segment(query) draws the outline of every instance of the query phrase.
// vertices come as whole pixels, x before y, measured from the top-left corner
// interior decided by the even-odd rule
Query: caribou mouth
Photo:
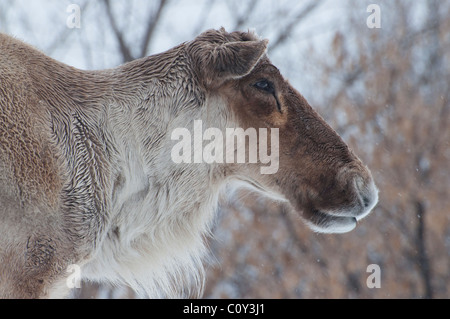
[[[371,177],[365,180],[359,176],[353,178],[353,190],[354,198],[351,204],[345,206],[334,210],[328,210],[310,209],[305,215],[307,219],[307,223],[313,231],[326,233],[344,233],[353,230],[356,226],[358,221],[367,216],[375,206],[378,201],[378,190]]]
[[[352,231],[356,226],[358,221],[356,217],[350,216],[338,216],[334,215],[324,212],[315,210],[306,221],[307,225],[314,231],[322,233],[344,233]]]

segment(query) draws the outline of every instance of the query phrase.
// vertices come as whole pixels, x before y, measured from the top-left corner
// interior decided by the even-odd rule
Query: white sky
[[[116,45],[106,34],[101,38],[102,31],[97,21],[107,21],[102,17],[93,15],[93,7],[101,5],[98,0],[90,1],[88,12],[81,12],[81,19],[83,32],[83,39],[73,35],[80,30],[66,30],[66,35],[70,41],[54,50],[55,46],[70,14],[65,11],[68,5],[78,1],[60,0],[13,0],[14,5],[9,7],[0,1],[0,31],[7,32],[37,47],[53,57],[73,66],[81,68],[96,68],[113,67],[114,59],[105,52],[103,62],[87,63],[85,53],[81,52],[81,47],[89,42],[92,50],[97,52],[108,49],[108,45]],[[181,42],[191,40],[194,36],[193,32],[199,32],[211,28],[218,28],[223,26],[229,30],[233,28],[230,10],[225,1],[213,1],[213,5],[209,9],[205,20],[204,13],[204,5],[209,0],[175,0],[164,13],[164,18],[159,26],[156,38],[151,48],[152,53],[161,52]],[[346,0],[337,1],[327,0],[319,7],[317,11],[301,24],[301,28],[293,38],[289,39],[295,46],[316,44],[333,32],[345,15]],[[265,26],[283,24],[275,21],[272,12],[288,2],[292,9],[285,14],[291,14],[310,1],[286,0],[258,0],[264,4],[259,6],[260,11],[253,14],[254,18],[249,25],[244,25],[242,29],[254,28],[262,36],[270,40],[275,34],[273,27],[265,29]],[[142,2],[144,7],[148,7],[149,0],[128,1],[120,1],[125,5],[114,12],[127,25],[132,25],[133,30],[128,30],[127,36],[134,32],[139,33],[139,26],[132,22],[144,20],[147,14],[146,9],[140,10]],[[96,39],[89,38],[96,36]]]
[[[102,3],[98,0],[89,0],[87,9],[81,12],[81,30],[66,28],[66,21],[70,14],[66,10],[69,4],[74,3],[83,4],[83,0],[0,0],[0,31],[13,35],[31,44],[58,60],[81,69],[98,69],[114,67],[121,63],[117,53],[117,42],[111,35]],[[322,4],[300,24],[294,33],[290,36],[282,50],[271,51],[270,56],[274,64],[279,67],[285,77],[309,99],[315,90],[314,83],[320,75],[311,71],[311,61],[310,52],[314,52],[326,58],[332,56],[330,41],[337,30],[349,30],[346,28],[365,28],[368,14],[366,10],[368,4],[385,1],[363,0],[359,1],[345,0],[324,0]],[[234,28],[230,0],[172,0],[163,15],[150,49],[151,53],[161,52],[182,42],[191,40],[195,35],[204,30],[224,26],[228,31]],[[285,22],[282,17],[290,17],[310,2],[301,0],[258,0],[258,11],[252,13],[251,22],[240,29],[256,29],[259,35],[273,41],[278,29]],[[119,19],[119,24],[123,27],[128,43],[140,35],[146,26],[138,22],[146,20],[150,7],[157,2],[152,0],[114,0],[114,13]],[[355,25],[350,25],[347,16],[349,5],[361,12],[361,20]],[[285,8],[282,16],[273,15],[281,8]],[[234,3],[247,4],[251,0],[241,0]],[[382,12],[382,18],[390,15]],[[214,3],[207,8],[206,3]],[[390,32],[387,28],[380,32]],[[312,46],[315,51],[308,51]]]

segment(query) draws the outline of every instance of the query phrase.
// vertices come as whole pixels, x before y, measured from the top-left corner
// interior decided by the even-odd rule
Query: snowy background
[[[204,298],[450,298],[450,28],[450,1],[426,0],[419,1],[245,0],[91,0],[87,1],[35,0],[0,0],[0,30],[27,42],[56,59],[82,69],[100,69],[114,67],[130,60],[162,51],[193,38],[206,29],[224,27],[229,31],[255,29],[259,35],[270,40],[269,55],[272,61],[370,167],[380,191],[380,202],[372,214],[351,233],[340,235],[313,234],[296,216],[286,213],[284,208],[244,192],[222,204],[210,244],[212,261],[208,267]],[[126,287],[113,287],[84,283],[83,288],[74,292],[75,298],[135,298],[134,294]],[[381,10],[381,28],[367,28],[368,4],[378,4]],[[366,285],[369,264],[379,264],[381,272],[381,288],[371,288]],[[80,7],[81,28],[69,28],[67,22],[72,12],[66,10],[73,3]]]

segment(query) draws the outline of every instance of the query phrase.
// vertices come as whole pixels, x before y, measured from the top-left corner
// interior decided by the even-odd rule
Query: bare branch
[[[204,22],[207,18],[209,14],[211,11],[211,9],[216,2],[216,0],[211,0],[205,2],[200,15],[198,16],[200,17],[199,22],[194,30],[193,35],[195,36],[199,34],[202,30],[204,27]]]
[[[277,47],[285,41],[286,41],[289,36],[292,32],[296,25],[303,20],[315,9],[322,3],[322,0],[318,0],[316,1],[311,1],[309,5],[308,5],[302,10],[283,28],[281,28],[280,32],[279,32],[277,37],[271,42],[270,49],[276,48]]]
[[[252,12],[253,12],[258,0],[252,0],[250,1],[249,1],[248,5],[244,13],[238,16],[237,15],[236,22],[234,28],[234,30],[238,30],[242,28],[246,22],[248,22],[250,18]]]
[[[416,240],[416,246],[418,251],[417,262],[422,280],[425,287],[425,291],[424,298],[429,299],[433,298],[433,291],[431,270],[430,259],[426,251],[425,234],[426,229],[425,224],[425,213],[426,211],[424,203],[420,200],[417,200],[415,204],[416,206],[416,211],[418,220]]]
[[[155,13],[151,12],[149,17],[147,21],[150,21],[146,30],[143,41],[140,54],[140,57],[144,57],[146,55],[148,48],[150,42],[154,33],[156,27],[162,15],[163,10],[166,6],[169,1],[167,0],[160,0],[158,6],[158,7]]]
[[[123,62],[128,62],[133,60],[134,59],[130,49],[129,48],[126,43],[121,32],[118,27],[115,19],[111,9],[110,0],[103,0],[104,4],[105,4],[107,16],[114,33],[117,39],[119,44]]]

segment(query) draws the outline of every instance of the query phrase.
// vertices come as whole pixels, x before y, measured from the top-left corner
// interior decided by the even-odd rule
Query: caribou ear
[[[214,43],[203,44],[203,49],[196,52],[200,55],[197,60],[197,65],[204,84],[208,87],[217,86],[230,79],[238,79],[250,73],[266,52],[267,48],[268,40],[257,40],[255,41],[239,41],[220,44]]]
[[[240,78],[250,73],[265,53],[267,48],[268,40],[263,40],[261,41],[233,42],[224,44],[218,47],[213,54],[213,64],[214,70],[217,74],[217,76],[226,79]]]

